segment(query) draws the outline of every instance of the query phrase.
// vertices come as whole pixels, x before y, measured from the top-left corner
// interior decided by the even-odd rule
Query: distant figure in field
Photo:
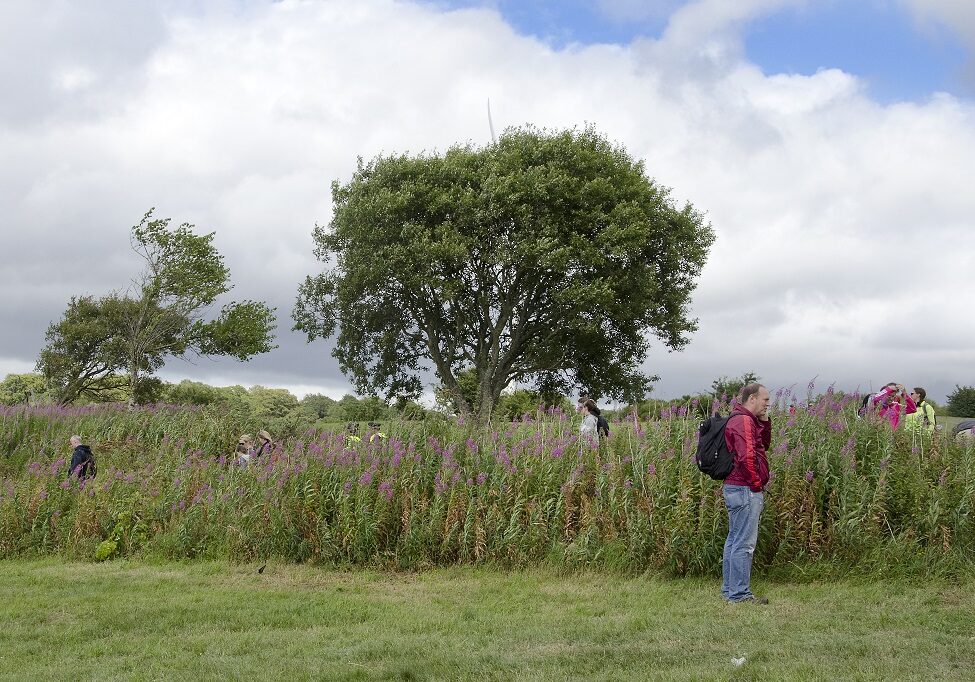
[[[258,445],[253,457],[258,458],[266,454],[270,454],[274,448],[274,443],[268,431],[264,430],[257,431],[257,441]]]
[[[905,415],[905,427],[911,430],[934,432],[936,427],[936,417],[934,408],[930,403],[926,402],[926,389],[919,387],[915,387],[910,395],[910,397],[916,405],[916,411]]]
[[[891,382],[872,398],[872,404],[880,416],[887,419],[893,429],[897,428],[904,414],[913,414],[917,408],[913,398],[907,392],[903,385]]]
[[[96,474],[96,466],[92,451],[88,445],[82,443],[81,437],[77,435],[72,435],[68,441],[73,449],[71,461],[69,468],[69,476],[75,476],[80,479],[94,478]]]
[[[598,419],[600,415],[600,411],[596,404],[593,400],[589,399],[580,407],[583,417],[580,429],[580,434],[583,439],[590,438],[598,443]]]
[[[244,467],[248,466],[249,462],[255,455],[253,444],[253,437],[248,434],[242,434],[238,440],[235,452],[235,463],[240,466]]]

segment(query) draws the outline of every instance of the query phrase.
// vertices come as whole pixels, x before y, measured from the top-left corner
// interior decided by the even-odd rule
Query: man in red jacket
[[[724,549],[722,594],[730,603],[749,602],[768,604],[768,599],[755,597],[750,588],[750,576],[754,551],[757,543],[760,516],[764,505],[764,489],[769,479],[769,467],[766,453],[771,441],[771,422],[768,416],[769,394],[764,386],[753,382],[742,389],[740,400],[726,426],[725,437],[728,448],[734,455],[734,465],[731,473],[724,481],[723,491],[729,515],[729,530]]]

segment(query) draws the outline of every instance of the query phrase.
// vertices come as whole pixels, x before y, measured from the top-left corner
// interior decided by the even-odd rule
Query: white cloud
[[[764,74],[744,58],[739,37],[745,23],[794,0],[696,1],[675,11],[662,38],[628,46],[573,46],[561,51],[514,32],[493,10],[446,11],[389,0],[226,3],[204,13],[189,3],[171,3],[155,14],[139,4],[120,3],[133,29],[81,19],[68,5],[51,5],[45,23],[5,8],[9,41],[0,42],[0,65],[37,60],[30,80],[18,69],[0,70],[0,87],[17,95],[0,107],[0,219],[6,244],[0,259],[0,344],[8,367],[31,367],[49,321],[59,316],[70,294],[103,292],[124,285],[137,266],[128,250],[127,230],[153,204],[158,214],[214,231],[236,282],[235,296],[268,300],[279,309],[281,349],[243,365],[230,362],[172,363],[166,372],[226,383],[281,385],[343,393],[345,384],[324,342],[309,346],[288,328],[297,283],[317,269],[309,232],[330,217],[329,182],[350,177],[358,155],[445,148],[455,142],[490,140],[484,101],[490,96],[496,128],[527,123],[557,128],[590,122],[647,161],[647,170],[683,200],[706,210],[719,236],[694,302],[702,327],[684,354],[653,353],[650,366],[664,377],[658,392],[667,395],[706,388],[717,375],[754,370],[773,385],[805,382],[814,375],[849,386],[889,380],[927,384],[936,397],[956,383],[974,383],[975,355],[965,343],[975,332],[974,319],[958,313],[959,297],[975,286],[971,251],[962,247],[975,206],[969,180],[975,170],[975,106],[945,94],[923,102],[884,106],[870,100],[855,75],[829,69],[810,76]],[[56,56],[44,57],[40,46],[59,46]]]

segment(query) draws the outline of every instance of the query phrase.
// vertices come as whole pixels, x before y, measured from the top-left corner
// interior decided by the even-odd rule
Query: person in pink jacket
[[[723,484],[723,493],[728,511],[729,529],[723,553],[721,595],[730,603],[746,602],[768,604],[767,598],[757,596],[751,591],[750,580],[753,557],[758,537],[760,518],[764,505],[764,489],[769,480],[769,466],[767,452],[771,443],[772,425],[768,412],[770,398],[768,390],[760,384],[752,383],[742,388],[739,402],[727,422],[724,435],[727,448],[734,456],[733,469]]]
[[[880,416],[888,420],[893,430],[897,428],[903,415],[915,413],[917,409],[915,402],[903,385],[891,382],[872,398],[872,403]]]

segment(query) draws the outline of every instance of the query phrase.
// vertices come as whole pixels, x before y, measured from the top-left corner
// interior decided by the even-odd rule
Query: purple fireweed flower
[[[559,458],[563,456],[564,451],[562,447],[557,447],[552,450],[551,455],[552,458]]]
[[[633,487],[632,486],[632,482],[629,478],[624,481],[624,487],[628,489]]]
[[[70,478],[65,480],[60,483],[60,487],[63,489],[67,489],[71,487],[72,478],[71,480]]]
[[[474,481],[473,478],[468,478],[466,482],[466,484],[468,487],[472,487],[474,485]]]
[[[814,478],[814,472],[810,470],[806,472],[805,477],[807,481],[807,482],[811,482]]]
[[[185,510],[186,506],[186,502],[185,499],[181,499],[178,503],[178,508],[181,510]]]
[[[343,486],[343,488],[346,493],[350,493],[351,492],[353,487],[353,483],[351,481],[347,481]]]
[[[841,431],[845,430],[845,425],[841,422],[831,422],[829,426],[831,430],[837,431]]]
[[[656,474],[656,468],[654,464],[650,463],[647,468],[647,474],[652,476]]]
[[[879,468],[882,470],[888,469],[887,468],[889,464],[889,458],[884,458],[880,460],[879,464]]]
[[[939,487],[943,487],[945,484],[947,480],[948,473],[948,469],[944,469],[939,479],[938,483]]]
[[[482,472],[477,474],[476,479],[477,485],[482,485],[486,481],[488,477],[487,473]]]
[[[371,484],[373,476],[373,473],[370,469],[361,475],[358,481],[360,486],[367,486]]]
[[[386,497],[387,501],[391,501],[393,496],[393,488],[391,480],[387,479],[379,485],[379,492]]]
[[[39,494],[39,498],[42,502],[48,498],[48,493],[46,489],[42,489]]]

